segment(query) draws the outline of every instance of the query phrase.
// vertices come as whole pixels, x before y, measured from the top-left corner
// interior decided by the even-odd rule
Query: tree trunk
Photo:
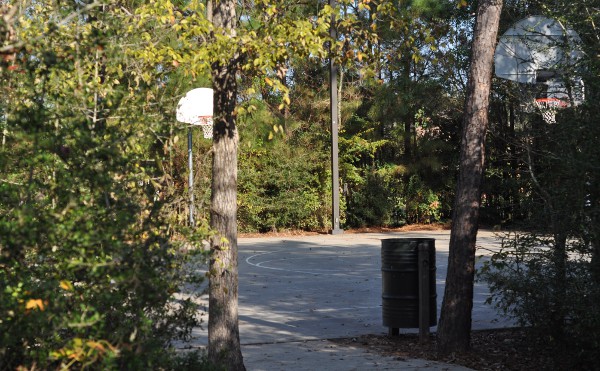
[[[245,370],[240,346],[238,322],[238,273],[237,250],[237,164],[238,136],[234,111],[237,99],[236,60],[227,63],[217,62],[212,66],[212,78],[214,95],[213,162],[212,173],[210,223],[212,228],[216,233],[211,242],[211,253],[209,279],[208,355],[211,362],[228,370]],[[223,0],[215,3],[213,10],[213,23],[218,32],[223,32],[234,37],[236,17],[234,0]]]
[[[488,121],[489,97],[494,53],[502,4],[502,0],[482,0],[479,4],[475,29],[462,132],[459,176],[453,213],[447,276],[440,322],[438,328],[438,349],[442,354],[469,349],[473,300],[474,266],[476,237],[478,225],[482,178],[484,169],[485,139]]]

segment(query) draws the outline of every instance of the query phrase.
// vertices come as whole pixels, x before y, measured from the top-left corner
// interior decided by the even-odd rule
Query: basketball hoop
[[[193,124],[200,126],[202,129],[204,138],[209,139],[213,137],[213,120],[212,116],[198,116],[198,120]]]
[[[209,88],[197,88],[190,91],[183,97],[179,100],[176,111],[176,117],[178,121],[195,126],[201,126],[204,138],[213,138],[213,90]],[[189,197],[189,225],[195,227],[194,208],[194,188],[193,165],[192,126],[188,127],[188,162],[189,172],[188,181],[189,185],[188,189]]]
[[[556,123],[556,112],[561,109],[582,104],[584,100],[584,86],[582,78],[577,75],[578,61],[585,56],[581,46],[582,40],[575,31],[565,27],[560,21],[542,16],[530,16],[515,23],[501,36],[494,54],[495,72],[497,77],[519,83],[517,94],[524,112],[528,113],[536,111],[540,112],[545,122],[551,124]]]
[[[213,130],[213,122],[212,118],[213,114],[213,90],[209,88],[197,88],[188,92],[185,96],[181,98],[177,106],[177,120],[195,126],[201,126],[202,128],[204,138],[212,138]]]
[[[545,122],[549,124],[557,123],[555,117],[557,110],[568,107],[568,104],[562,100],[557,98],[539,98],[534,100],[534,103],[538,110],[542,115]]]

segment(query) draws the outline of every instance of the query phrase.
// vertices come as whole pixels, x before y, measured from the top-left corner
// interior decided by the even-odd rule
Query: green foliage
[[[405,184],[406,175],[402,167],[392,166],[387,168],[380,168],[367,174],[362,177],[365,181],[354,185],[347,201],[347,223],[352,226],[362,227],[367,226],[400,226],[406,224],[426,224],[442,222],[442,203],[439,195],[426,185],[420,177],[416,174],[408,176],[408,180]]]
[[[263,108],[259,109],[246,124],[242,124],[242,137],[240,143],[239,180],[239,210],[238,214],[240,227],[243,231],[275,231],[283,229],[293,229],[316,230],[325,228],[330,210],[329,200],[331,192],[328,180],[326,153],[314,151],[309,148],[293,145],[292,139],[287,137],[284,127]]]
[[[440,222],[442,214],[441,213],[442,207],[439,195],[425,185],[418,175],[413,175],[410,178],[406,187],[406,209],[407,219],[412,223],[431,223]]]
[[[485,281],[489,284],[491,295],[487,302],[494,304],[503,313],[516,319],[520,325],[528,326],[534,335],[558,349],[557,357],[563,357],[567,355],[575,367],[590,368],[600,360],[600,311],[597,304],[600,299],[600,291],[593,275],[589,251],[582,240],[570,240],[566,249],[569,257],[566,262],[558,261],[555,252],[557,248],[552,238],[530,234],[516,234],[507,234],[502,237],[502,249],[494,254],[479,272],[479,279]],[[564,266],[564,271],[558,268]]]
[[[349,194],[347,196],[348,216],[347,223],[352,226],[382,225],[395,226],[410,223],[433,223],[441,221],[449,216],[449,206],[451,202],[451,190],[454,179],[447,164],[455,159],[447,154],[454,148],[450,140],[441,137],[443,131],[435,123],[435,119],[427,116],[422,109],[418,110],[414,118],[416,125],[414,137],[411,141],[412,155],[407,162],[405,140],[406,133],[403,126],[397,126],[393,124],[394,112],[388,112],[386,106],[393,110],[391,103],[383,98],[374,102],[370,110],[371,114],[375,113],[385,121],[381,123],[355,116],[348,124],[348,132],[353,132],[352,136],[343,136],[340,140],[341,166],[342,176],[348,183]],[[376,131],[373,126],[383,127],[384,134],[382,139],[381,130]]]
[[[355,227],[376,226],[398,226],[406,224],[405,204],[400,192],[400,184],[393,172],[399,169],[388,169],[372,170],[361,177],[361,182],[353,184],[347,197],[346,223],[351,226]]]
[[[324,42],[328,40],[329,21],[334,10],[327,5],[318,9],[309,9],[307,14],[307,7],[294,1],[280,0],[261,0],[239,10],[242,17],[234,36],[216,28],[207,18],[204,4],[200,2],[188,2],[181,8],[169,1],[156,1],[139,7],[136,11],[136,16],[129,26],[128,31],[149,35],[157,29],[163,29],[168,38],[166,42],[156,43],[150,36],[142,37],[143,47],[138,49],[136,57],[148,64],[156,65],[175,66],[193,78],[208,74],[213,63],[226,65],[232,61],[243,74],[252,78],[258,77],[272,90],[281,94],[282,101],[279,109],[290,103],[289,90],[283,80],[287,62],[290,58],[315,59],[324,58],[326,54]],[[256,93],[255,86],[248,86],[246,94],[251,95]],[[147,80],[150,76],[141,76]]]
[[[56,369],[80,368],[107,369],[174,369],[196,357],[178,360],[171,346],[173,340],[189,338],[192,328],[199,325],[195,300],[179,295],[184,283],[198,283],[203,278],[183,267],[204,262],[206,257],[195,246],[209,232],[202,225],[193,231],[183,230],[170,220],[162,207],[172,201],[166,191],[170,178],[161,165],[164,158],[165,106],[172,107],[173,101],[163,99],[166,89],[163,72],[156,69],[144,70],[122,50],[129,39],[120,22],[124,9],[96,4],[84,7],[58,6],[52,2],[34,2],[20,18],[15,28],[24,46],[16,51],[13,68],[1,70],[3,100],[0,109],[6,128],[0,153],[0,288],[0,369]],[[154,76],[147,85],[139,76]]]

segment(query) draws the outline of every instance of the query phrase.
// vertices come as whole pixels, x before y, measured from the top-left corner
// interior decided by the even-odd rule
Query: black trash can
[[[419,272],[418,267],[419,245],[426,244],[429,256],[429,325],[434,327],[437,323],[436,269],[435,258],[435,239],[427,238],[395,238],[382,240],[381,256],[382,260],[382,303],[383,325],[391,329],[408,328],[419,328]]]

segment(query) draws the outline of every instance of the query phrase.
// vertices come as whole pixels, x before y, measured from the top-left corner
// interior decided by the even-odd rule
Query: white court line
[[[382,304],[377,306],[361,307],[354,307],[334,308],[312,309],[307,309],[292,311],[280,311],[276,310],[270,311],[267,315],[271,315],[275,314],[279,315],[292,314],[305,313],[320,312],[327,313],[343,311],[362,310],[378,309],[382,307]],[[249,309],[247,309],[248,312],[251,312],[259,316],[261,315]],[[240,308],[240,313],[243,312],[244,308]]]
[[[274,270],[288,272],[299,273],[315,275],[321,275],[318,273],[310,272],[293,270],[271,267],[262,266],[260,265],[264,262],[254,263],[250,262],[250,260],[256,257],[269,254],[277,253],[282,251],[284,250],[280,250],[276,251],[270,252],[255,254],[245,259],[246,263],[252,266],[259,268]]]
[[[332,308],[314,309],[308,310],[311,312],[332,312],[343,311],[367,309],[372,309],[381,308],[381,305],[377,306],[363,307],[356,307],[336,308]]]
[[[271,254],[283,251],[284,250],[276,250],[278,251],[267,252],[259,253],[251,256],[245,259],[247,263],[252,265],[253,264],[249,262],[249,260],[255,257],[261,256],[264,255]]]
[[[259,256],[277,253],[285,250],[277,250],[279,251],[266,252],[255,254],[245,259],[245,262],[250,265],[259,268],[267,269],[286,272],[293,273],[297,273],[315,275],[336,275],[340,273],[346,273],[350,271],[346,270],[331,270],[319,269],[310,271],[279,268],[275,267],[263,266],[264,264],[276,261],[286,261],[296,259],[304,259],[304,257],[275,259],[263,261],[256,263],[251,262],[250,260]],[[358,256],[339,256],[335,258],[343,258],[356,257]],[[362,255],[367,257],[371,255],[369,255]],[[354,270],[350,272],[357,272]],[[366,270],[362,270],[363,273]],[[326,273],[322,272],[326,270]]]

